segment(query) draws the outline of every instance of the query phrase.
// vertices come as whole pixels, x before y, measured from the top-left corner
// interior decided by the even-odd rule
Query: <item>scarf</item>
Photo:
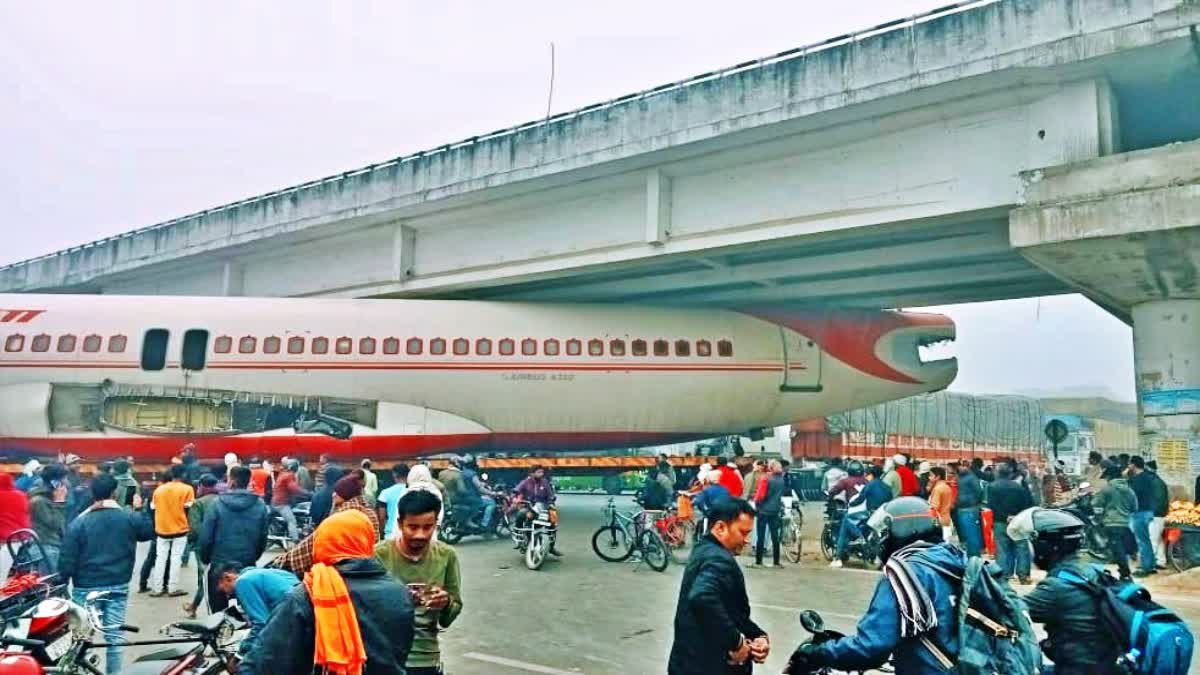
[[[367,658],[355,609],[345,582],[334,564],[344,560],[372,557],[376,538],[374,527],[366,515],[354,508],[333,514],[323,521],[314,534],[314,564],[303,580],[313,606],[315,623],[314,667],[332,675],[360,675]]]
[[[900,638],[916,637],[935,630],[938,625],[937,614],[928,593],[914,574],[908,559],[930,548],[934,544],[918,541],[892,554],[884,567],[884,573],[897,600],[900,617]]]

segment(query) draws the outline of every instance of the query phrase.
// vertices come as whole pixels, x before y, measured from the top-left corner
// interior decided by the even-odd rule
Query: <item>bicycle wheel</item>
[[[789,520],[784,529],[782,547],[783,545],[785,555],[790,562],[797,563],[800,561],[802,553],[802,547],[801,528],[799,523],[794,520]]]
[[[1165,554],[1168,563],[1179,573],[1200,565],[1200,536],[1185,532],[1179,538],[1168,543]]]
[[[688,520],[675,519],[668,524],[662,537],[663,541],[670,553],[672,560],[680,564],[686,564],[696,543],[693,532],[696,524]]]
[[[826,524],[822,530],[821,541],[822,554],[827,561],[832,561],[834,557],[836,544],[835,536],[831,524]]]
[[[650,568],[658,572],[663,572],[671,561],[667,548],[659,534],[651,529],[642,532],[639,546],[643,559]]]
[[[628,559],[633,553],[633,543],[625,530],[618,526],[610,524],[599,527],[592,537],[592,547],[596,554],[602,559],[608,562],[622,562]]]

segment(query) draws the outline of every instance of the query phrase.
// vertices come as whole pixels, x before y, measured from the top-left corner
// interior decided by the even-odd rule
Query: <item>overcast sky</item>
[[[934,8],[945,0],[859,0],[855,2],[649,2],[620,0],[601,3],[511,2],[193,3],[0,3],[0,204],[0,226],[6,236],[0,264],[17,261],[220,204],[541,117],[546,111],[551,40],[557,54],[553,111],[562,111]],[[1005,393],[1044,389],[1099,391],[1132,401],[1132,352],[1129,329],[1079,296],[942,308],[958,321],[961,373],[956,390]]]

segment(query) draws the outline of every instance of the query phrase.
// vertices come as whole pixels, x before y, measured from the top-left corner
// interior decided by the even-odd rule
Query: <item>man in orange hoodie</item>
[[[946,480],[946,471],[944,467],[931,467],[929,472],[930,476],[928,487],[929,495],[928,500],[931,507],[937,512],[939,521],[943,531],[943,541],[949,542],[953,530],[950,512],[953,506],[954,498],[950,487]]]

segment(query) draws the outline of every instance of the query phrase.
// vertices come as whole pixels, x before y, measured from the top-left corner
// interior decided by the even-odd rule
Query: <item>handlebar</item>
[[[45,646],[45,642],[40,640],[26,639],[5,636],[0,638],[0,644],[22,647],[29,649],[37,649]]]

